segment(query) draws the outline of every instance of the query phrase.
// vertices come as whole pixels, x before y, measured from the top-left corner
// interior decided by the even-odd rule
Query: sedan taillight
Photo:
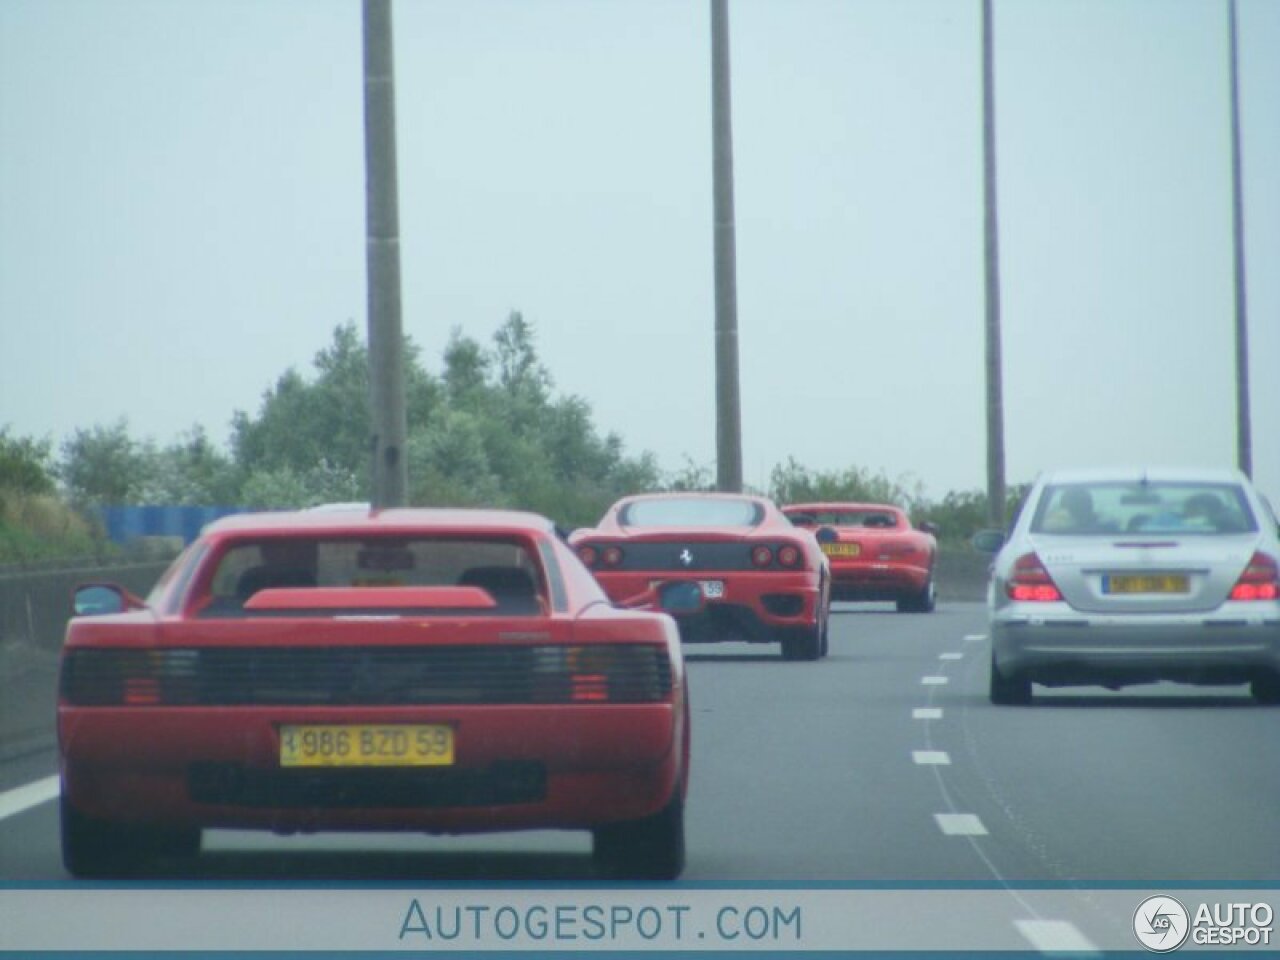
[[[1049,573],[1035,553],[1027,553],[1016,560],[1006,588],[1008,596],[1015,601],[1024,602],[1057,602],[1062,600],[1062,596]]]
[[[1255,552],[1230,594],[1232,600],[1250,601],[1263,600],[1276,600],[1280,595],[1280,569],[1275,558],[1261,552]]]

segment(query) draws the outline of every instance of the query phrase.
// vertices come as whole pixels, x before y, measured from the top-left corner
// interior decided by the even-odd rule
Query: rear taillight
[[[777,553],[777,559],[779,564],[784,567],[793,568],[799,566],[801,559],[801,555],[800,550],[796,547],[791,545],[787,545],[780,548]]]
[[[598,552],[593,546],[585,545],[578,548],[578,555],[581,560],[587,567],[591,568],[595,566],[598,560]]]
[[[768,546],[761,545],[753,548],[751,555],[751,560],[754,566],[760,568],[767,567],[772,562],[773,556],[772,550]]]
[[[1062,596],[1045,567],[1035,553],[1029,553],[1017,558],[1006,587],[1008,596],[1015,601],[1024,602],[1056,602],[1062,600]]]
[[[1261,552],[1255,552],[1230,594],[1230,599],[1242,601],[1275,600],[1280,596],[1280,569],[1275,558]]]
[[[623,552],[619,546],[607,546],[602,553],[602,558],[605,566],[616,567],[621,564],[623,557]]]

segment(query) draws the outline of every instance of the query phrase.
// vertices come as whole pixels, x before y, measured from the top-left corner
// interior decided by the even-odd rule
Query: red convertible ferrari
[[[645,495],[626,498],[612,506],[596,528],[573,531],[569,539],[580,557],[615,602],[625,604],[659,584],[677,582],[696,586],[701,602],[689,611],[673,610],[685,643],[725,641],[779,642],[786,660],[816,660],[827,653],[830,580],[828,563],[813,534],[795,528],[769,499],[749,495],[683,493]]]
[[[934,525],[926,522],[913,529],[904,511],[892,505],[852,503],[809,503],[788,505],[782,508],[793,523],[803,528],[833,527],[838,536],[821,544],[831,563],[833,599],[840,601],[895,601],[899,612],[932,612],[936,605],[935,565],[937,550]]]
[[[493,511],[388,510],[241,515],[213,523],[171,566],[145,601],[109,584],[81,587],[63,653],[58,711],[63,859],[75,876],[128,874],[152,859],[195,855],[205,828],[255,828],[275,831],[380,830],[446,833],[543,828],[591,829],[597,865],[608,877],[674,879],[684,864],[683,806],[688,777],[689,717],[681,649],[675,623],[665,613],[615,608],[547,520],[528,514]]]

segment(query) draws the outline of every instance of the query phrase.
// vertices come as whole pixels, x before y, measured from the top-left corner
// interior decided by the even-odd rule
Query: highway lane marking
[[[59,776],[53,775],[32,783],[0,793],[0,821],[47,802],[58,797],[60,792]]]
[[[988,831],[977,816],[972,814],[948,813],[935,813],[934,817],[943,833],[947,835],[968,836],[980,836],[987,835]]]
[[[944,711],[940,708],[926,707],[924,708],[917,708],[913,709],[912,714],[913,719],[932,720],[942,719]]]
[[[948,678],[944,676],[926,676],[921,678],[921,684],[932,686],[944,685],[949,682]]]
[[[913,762],[919,765],[950,765],[951,761],[948,753],[944,751],[930,750],[918,750],[912,752]]]
[[[939,654],[939,660],[946,661],[957,661],[963,659],[963,654],[958,652],[946,652]]]
[[[1069,922],[1050,920],[1016,920],[1015,925],[1018,930],[1032,945],[1038,952],[1047,954],[1080,953],[1102,956],[1102,951]]]
[[[969,643],[980,642],[987,639],[987,634],[970,634],[963,637],[964,642]]]

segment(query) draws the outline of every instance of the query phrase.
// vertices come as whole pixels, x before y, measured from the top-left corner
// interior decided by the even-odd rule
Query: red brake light
[[[1275,559],[1263,552],[1255,552],[1230,594],[1232,600],[1252,601],[1257,600],[1274,600],[1280,597],[1280,567]]]
[[[777,555],[779,564],[785,567],[794,567],[799,564],[801,555],[799,549],[794,546],[788,545],[780,548]]]
[[[1008,596],[1012,599],[1021,602],[1056,602],[1062,600],[1062,596],[1036,553],[1027,553],[1016,560],[1006,588]]]
[[[771,549],[763,544],[754,548],[751,553],[751,559],[754,566],[762,568],[768,566],[772,561],[773,555]]]
[[[586,566],[590,568],[595,566],[598,558],[598,554],[595,548],[589,545],[585,545],[578,548],[578,553],[579,557]]]
[[[602,556],[605,566],[616,567],[622,562],[623,556],[623,551],[617,546],[609,546],[604,549]]]

